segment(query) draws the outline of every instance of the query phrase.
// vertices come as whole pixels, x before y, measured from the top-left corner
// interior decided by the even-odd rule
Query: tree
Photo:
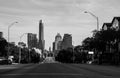
[[[115,39],[117,38],[117,33],[116,33],[115,29],[109,29],[109,30],[102,30],[96,33],[95,37],[94,37],[96,41],[98,41],[96,42],[96,46],[97,48],[96,48],[98,51],[101,51],[103,52],[106,51],[106,45],[108,45],[110,48],[111,42],[115,41]],[[99,42],[97,43],[97,42]]]
[[[64,49],[59,51],[59,52],[55,58],[57,61],[64,63],[72,63],[73,59],[72,60],[73,56],[73,48],[67,48],[69,49]]]
[[[30,52],[30,58],[32,63],[39,63],[41,58],[40,59],[40,54],[36,53],[36,52],[33,48]]]
[[[88,37],[84,39],[82,43],[82,47],[83,46],[85,50],[93,50],[91,49],[95,48],[95,39],[92,37]]]
[[[75,61],[75,63],[86,63],[87,61],[87,53],[85,51],[84,53],[83,46],[76,46],[74,49]]]
[[[6,48],[8,43],[7,42],[4,38],[0,38],[0,56],[2,56],[6,57],[7,55],[7,48]]]
[[[29,63],[29,52],[28,48],[25,48],[25,47],[21,49],[21,63]]]
[[[83,43],[84,49],[91,50],[93,50],[95,53],[94,57],[99,59],[99,64],[102,59],[103,59],[104,61],[103,56],[106,57],[106,59],[109,60],[111,59],[107,58],[108,57],[110,57],[108,56],[112,54],[110,54],[112,50],[110,49],[114,49],[114,52],[117,53],[118,49],[118,41],[120,41],[120,31],[116,31],[116,30],[112,28],[112,29],[105,30],[101,30],[96,32],[93,37],[89,38],[91,37],[89,37],[85,39],[84,39]],[[105,53],[110,53],[108,54]]]

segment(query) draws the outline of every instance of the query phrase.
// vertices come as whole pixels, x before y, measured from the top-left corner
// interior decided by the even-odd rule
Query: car
[[[12,61],[4,57],[0,57],[0,65],[5,65],[12,64]]]
[[[87,61],[87,64],[92,64],[94,62],[92,61]]]

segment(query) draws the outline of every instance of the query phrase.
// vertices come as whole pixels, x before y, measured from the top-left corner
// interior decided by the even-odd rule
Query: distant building
[[[27,39],[28,43],[27,41],[28,47],[30,49],[37,47],[37,39],[36,34],[28,33],[27,37],[28,41]]]
[[[120,28],[120,17],[114,17],[112,21],[112,25],[111,28],[116,28],[114,29],[119,30]]]
[[[120,17],[114,17],[112,21],[112,24],[111,28],[113,28],[117,31],[120,31]],[[118,44],[117,48],[118,46],[118,50],[120,53],[120,40],[116,39],[115,38],[114,43],[117,43]]]
[[[39,40],[37,38],[37,47],[35,47],[39,49],[40,48],[39,45]]]
[[[3,32],[0,32],[0,38],[3,38]]]
[[[60,50],[60,45],[62,44],[60,44],[62,40],[62,38],[60,34],[58,33],[55,38],[55,43],[54,47],[55,45],[55,50]]]
[[[62,48],[61,47],[62,41],[59,41],[57,45],[58,49],[57,47],[57,50],[61,50]]]
[[[26,44],[23,42],[18,42],[18,45],[22,46],[20,47],[22,48],[26,47]]]
[[[60,34],[58,33],[55,37],[55,41],[53,43],[53,51],[60,50],[62,48],[60,47],[61,45],[62,38]]]
[[[55,41],[53,43],[53,50],[55,56],[57,54],[60,49],[61,51],[61,47],[62,37],[59,32],[58,34],[57,32],[57,35],[55,37]]]
[[[109,33],[111,34],[109,35],[111,35],[113,39],[111,41],[111,39],[108,41],[106,41],[105,50],[106,51],[102,52],[102,54],[101,59],[103,63],[105,62],[113,64],[114,63],[118,64],[117,63],[119,64],[120,62],[119,63],[120,59],[119,53],[120,51],[120,41],[119,37],[120,25],[120,17],[115,17],[113,18],[111,23],[104,23],[102,27],[102,30],[109,30],[110,29],[114,31],[115,29],[116,32]],[[114,37],[113,38],[113,34],[111,33],[114,33]]]
[[[104,23],[102,27],[102,31],[103,30],[115,29],[116,31],[120,30],[120,17],[115,17],[113,18],[111,23]],[[107,44],[106,45],[106,51],[107,53],[111,53],[116,51],[114,47],[113,49],[112,45],[111,47],[110,44],[113,45],[117,43],[117,47],[115,47],[119,49],[117,50],[120,51],[120,39],[119,41],[116,37],[115,39],[111,41]]]
[[[73,47],[72,44],[72,38],[71,34],[64,34],[63,41],[61,43],[61,49],[73,48],[71,47]]]
[[[53,52],[51,50],[51,47],[49,47],[49,52]]]
[[[53,46],[52,50],[55,51],[55,42],[53,42]]]
[[[45,45],[44,34],[44,27],[42,21],[43,20],[40,20],[39,25],[39,49],[41,49],[43,53]]]

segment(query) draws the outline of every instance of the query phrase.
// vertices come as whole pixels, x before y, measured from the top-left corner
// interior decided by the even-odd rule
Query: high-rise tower
[[[60,50],[60,47],[62,39],[61,35],[58,33],[55,38],[55,50]]]
[[[72,35],[70,34],[64,34],[63,40],[61,46],[62,49],[72,48]]]
[[[44,29],[43,25],[42,20],[40,20],[39,25],[39,49],[41,49],[43,53],[45,44],[44,35]]]
[[[55,41],[53,43],[53,50],[55,57],[60,50],[61,50],[61,46],[62,38],[60,34],[58,33],[55,37]]]

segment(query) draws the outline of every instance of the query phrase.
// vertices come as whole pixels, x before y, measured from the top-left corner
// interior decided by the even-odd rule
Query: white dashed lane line
[[[3,76],[15,76],[28,75],[33,75],[31,76],[38,75],[45,75],[54,76],[58,75],[63,76],[83,76],[83,74],[79,74],[69,73],[26,73],[22,74],[18,73],[19,74],[0,74]]]

